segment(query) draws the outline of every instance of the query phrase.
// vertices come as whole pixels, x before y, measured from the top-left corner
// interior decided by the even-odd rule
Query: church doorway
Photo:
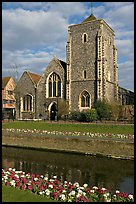
[[[56,120],[57,114],[57,107],[56,103],[53,103],[50,110],[50,120]]]

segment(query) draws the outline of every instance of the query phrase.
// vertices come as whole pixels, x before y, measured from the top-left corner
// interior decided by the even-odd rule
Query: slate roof
[[[33,73],[28,71],[28,73],[34,83],[37,84],[41,77],[41,75]]]
[[[89,21],[97,20],[97,19],[92,13],[90,16],[85,19],[82,23],[91,22]]]
[[[66,69],[66,62],[63,61],[58,59],[63,67],[64,69],[65,71]]]

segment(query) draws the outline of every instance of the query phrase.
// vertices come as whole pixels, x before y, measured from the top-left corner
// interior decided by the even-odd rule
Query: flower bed
[[[32,134],[45,136],[49,135],[53,135],[60,136],[58,135],[65,136],[88,136],[90,138],[117,138],[126,139],[130,139],[134,140],[134,135],[130,134],[121,134],[105,133],[99,133],[83,132],[77,132],[61,131],[50,131],[44,130],[32,129],[34,130],[26,129],[17,129],[12,128],[8,129],[2,129],[2,131],[4,131],[8,134],[12,133],[17,134],[21,133],[22,134]]]
[[[57,176],[52,176],[54,177],[50,178],[46,176],[27,173],[26,173],[22,171],[18,171],[12,168],[8,168],[10,169],[2,169],[2,184],[7,185],[24,190],[28,190],[33,192],[42,196],[45,196],[57,201],[64,202],[134,202],[134,198],[133,194],[127,194],[116,190],[115,194],[111,194],[108,189],[104,188],[100,188],[95,186],[91,187],[88,186],[88,184],[85,184],[81,187],[78,182],[70,183],[72,182],[65,181],[62,183],[59,179],[58,181]]]

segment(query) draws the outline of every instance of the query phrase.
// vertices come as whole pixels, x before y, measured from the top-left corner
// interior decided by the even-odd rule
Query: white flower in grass
[[[7,169],[10,171],[13,169],[11,168]]]
[[[120,191],[118,190],[116,190],[116,193],[120,193]]]
[[[54,179],[58,178],[56,177],[58,176],[53,176]]]
[[[129,193],[128,198],[133,200],[133,195],[130,194]]]
[[[48,180],[48,179],[47,175],[45,178],[44,176],[44,180]]]
[[[76,198],[82,197],[80,196],[82,195],[78,193],[76,196]]]
[[[99,188],[95,186],[93,186],[93,190],[94,188],[95,190]]]
[[[79,187],[79,183],[77,182],[75,182],[74,185],[75,187]]]
[[[44,193],[40,191],[39,194],[42,195]]]
[[[85,189],[88,185],[89,184],[84,184],[83,186]]]
[[[82,195],[83,191],[82,190],[78,190],[78,193]]]
[[[100,189],[104,191],[108,189],[105,188]]]
[[[34,178],[34,181],[38,181],[38,178]]]
[[[54,179],[51,179],[48,181],[53,182],[54,182]]]
[[[15,188],[15,184],[16,185],[14,180],[10,181],[11,186],[14,186]]]
[[[64,201],[66,198],[65,194],[62,194],[58,197],[62,198],[60,199]]]
[[[44,176],[42,175],[39,177],[44,178]]]
[[[46,195],[50,195],[50,190],[48,189],[46,189],[45,192]]]
[[[19,178],[19,175],[17,174],[14,175],[16,176],[14,177]]]
[[[52,184],[51,184],[49,184],[49,188],[51,188],[52,190],[53,186]]]
[[[75,196],[76,192],[72,190],[69,194],[69,196]]]
[[[79,187],[78,189],[84,190],[84,187]]]
[[[86,193],[84,192],[81,193],[83,194],[81,195],[86,196]]]

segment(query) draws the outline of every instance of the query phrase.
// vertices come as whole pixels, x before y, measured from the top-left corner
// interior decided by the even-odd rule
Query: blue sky
[[[42,75],[47,66],[55,55],[60,59],[66,62],[66,46],[68,34],[68,26],[75,24],[80,23],[91,14],[91,2],[3,2],[2,5],[2,75],[5,76],[14,75],[16,68],[20,76],[26,69],[32,72],[37,73]],[[111,26],[115,33],[115,43],[117,48],[118,64],[118,76],[119,86],[120,86],[129,90],[134,91],[134,2],[93,2],[93,14],[98,18],[102,18]]]

